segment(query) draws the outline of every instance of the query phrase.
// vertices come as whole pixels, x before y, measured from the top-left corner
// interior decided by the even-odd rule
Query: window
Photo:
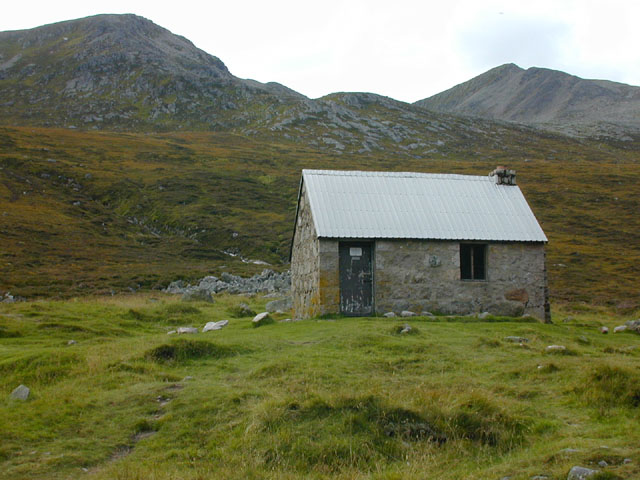
[[[486,244],[460,244],[460,264],[461,280],[486,280]]]

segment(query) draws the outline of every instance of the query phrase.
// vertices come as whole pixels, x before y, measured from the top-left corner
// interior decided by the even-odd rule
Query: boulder
[[[254,327],[257,327],[269,324],[274,322],[274,320],[270,317],[269,312],[263,312],[259,314],[258,314],[253,318],[252,323]]]
[[[178,281],[171,282],[168,287],[164,290],[167,293],[175,294],[179,294],[184,293],[185,288],[189,287],[188,286],[183,280],[176,280]]]
[[[631,330],[640,333],[640,319],[636,320],[628,321],[624,324]]]
[[[68,346],[69,344],[69,346],[77,344],[77,341],[73,340],[69,340],[67,343]]]
[[[182,296],[182,301],[202,301],[212,303],[214,303],[214,300],[212,296],[210,291],[204,288],[195,287],[197,288],[191,288],[185,291]]]
[[[204,326],[202,331],[203,333],[208,331],[219,330],[229,324],[228,320],[220,320],[222,321],[214,322],[209,322]]]
[[[289,272],[278,273],[266,268],[262,273],[247,278],[234,275],[227,272],[222,273],[220,278],[213,276],[207,276],[200,280],[197,286],[192,287],[179,280],[171,283],[164,291],[168,293],[178,293],[183,294],[192,290],[204,290],[212,294],[224,291],[234,294],[274,293],[280,296],[290,291],[291,279]]]
[[[593,476],[599,472],[598,470],[594,470],[587,468],[579,466],[575,466],[571,468],[571,469],[568,475],[567,480],[585,480]]]
[[[490,313],[485,311],[477,315],[477,318],[481,320],[483,320],[487,318],[491,315]]]
[[[16,400],[26,401],[28,398],[30,394],[30,389],[24,385],[21,384],[12,391],[10,395],[10,398]]]
[[[292,298],[289,296],[281,299],[273,300],[267,303],[265,307],[266,311],[271,313],[279,311],[286,311],[291,310],[292,306]]]
[[[624,331],[628,329],[627,325],[619,325],[621,326],[616,326],[613,331],[615,333],[619,333]]]
[[[400,332],[400,334],[406,334],[411,332],[412,328],[410,325],[406,324],[405,324]]]
[[[505,300],[505,301],[493,303],[486,308],[494,315],[499,316],[503,316],[518,317],[523,315],[525,306],[524,304],[518,301]]]
[[[562,345],[551,345],[546,347],[546,351],[549,352],[565,351],[566,349],[566,347]]]
[[[238,318],[247,317],[252,317],[256,315],[256,312],[251,309],[248,304],[244,303],[240,303],[229,310],[234,316]]]
[[[600,328],[600,332],[603,334],[608,334],[609,332],[609,331],[608,327],[604,326],[603,326]]]
[[[412,317],[417,315],[417,314],[411,311],[407,310],[403,310],[400,315],[402,317]]]
[[[387,318],[392,318],[396,317],[396,314],[393,312],[388,312],[383,315],[383,316]]]
[[[181,327],[177,328],[177,333],[180,334],[197,334],[198,332],[198,328],[192,327]]]

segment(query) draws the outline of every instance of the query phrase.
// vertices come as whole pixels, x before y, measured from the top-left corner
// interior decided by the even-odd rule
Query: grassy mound
[[[159,363],[179,363],[206,358],[208,359],[225,358],[236,354],[236,351],[229,347],[217,345],[207,341],[180,339],[171,343],[160,345],[146,352],[144,356],[147,359]]]
[[[583,395],[589,402],[600,406],[609,407],[630,407],[635,408],[640,407],[640,373],[636,370],[608,365],[601,365],[594,369],[587,378],[586,384],[588,387],[583,390]]]

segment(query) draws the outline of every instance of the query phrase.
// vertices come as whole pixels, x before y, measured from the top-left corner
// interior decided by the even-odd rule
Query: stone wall
[[[547,321],[548,301],[544,246],[540,244],[518,243],[489,243],[487,249],[486,280],[478,281],[460,280],[460,265],[459,242],[446,241],[392,240],[377,240],[374,260],[375,302],[376,312],[411,310],[417,313],[425,311],[453,314],[464,314],[487,311],[497,315],[517,315],[528,314]]]
[[[291,291],[293,303],[293,314],[295,318],[308,318],[324,314],[320,297],[320,272],[319,268],[320,244],[316,234],[305,186],[303,185],[299,201],[297,221],[292,247],[291,270]]]
[[[339,313],[340,309],[340,289],[339,266],[339,244],[338,240],[332,239],[320,239],[320,257],[319,261],[320,287],[320,292],[321,310],[322,314],[333,313]]]

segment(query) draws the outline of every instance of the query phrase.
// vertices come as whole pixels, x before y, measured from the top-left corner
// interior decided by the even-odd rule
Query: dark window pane
[[[460,244],[460,259],[461,279],[472,279],[472,245],[466,244]]]
[[[481,280],[485,279],[485,245],[473,245],[473,278],[476,279]]]

